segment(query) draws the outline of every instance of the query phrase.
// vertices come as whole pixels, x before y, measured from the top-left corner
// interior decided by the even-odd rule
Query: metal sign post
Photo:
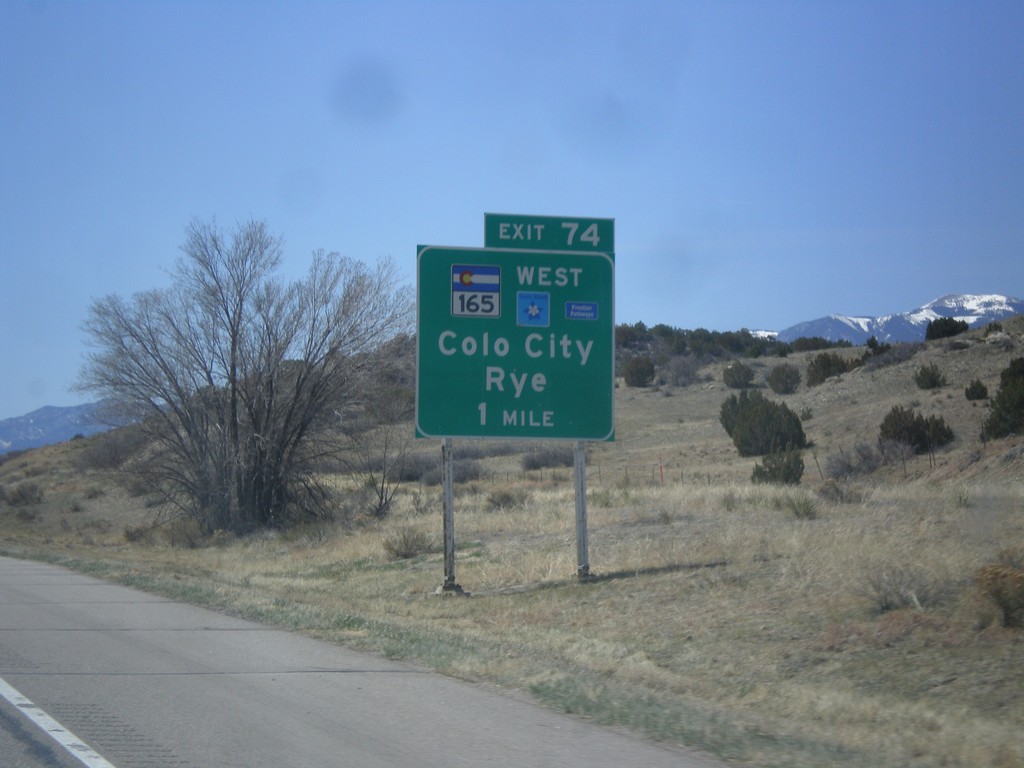
[[[444,556],[444,581],[438,592],[442,594],[464,594],[461,586],[457,584],[455,574],[455,554],[453,484],[453,451],[451,439],[444,439],[442,445],[443,520]]]
[[[577,577],[581,580],[586,580],[590,578],[590,570],[588,550],[588,533],[586,499],[586,457],[584,443],[578,440],[574,445],[574,466],[577,554]]]
[[[584,252],[605,252],[614,262],[614,219],[537,216],[487,213],[485,217],[485,245],[489,247],[503,247],[527,250],[562,250]],[[577,577],[582,581],[590,578],[586,500],[586,457],[583,441],[577,441],[574,446],[574,468],[577,548]]]

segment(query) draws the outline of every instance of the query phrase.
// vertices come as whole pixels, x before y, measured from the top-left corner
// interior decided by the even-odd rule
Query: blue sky
[[[723,330],[778,329],[833,312],[872,315],[909,310],[946,293],[1024,293],[1024,2],[768,2],[301,2],[3,2],[0,15],[0,419],[88,399],[68,390],[81,366],[85,340],[80,328],[93,299],[166,286],[189,220],[214,218],[226,229],[254,217],[285,239],[284,276],[304,274],[313,250],[324,247],[368,262],[392,256],[412,284],[417,244],[482,246],[484,212],[609,217],[616,222],[616,321]]]

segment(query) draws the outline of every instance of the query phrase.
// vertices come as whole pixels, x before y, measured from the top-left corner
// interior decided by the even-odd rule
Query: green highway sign
[[[614,261],[614,219],[600,218],[562,217],[485,213],[485,246],[492,248],[507,248],[552,251],[577,251],[608,254]]]
[[[557,249],[419,247],[417,260],[418,320],[417,347],[416,428],[418,437],[459,437],[594,440],[614,440],[613,396],[614,386],[614,261],[610,252],[569,250],[564,245]],[[611,230],[594,229],[598,241],[606,237],[611,249]],[[586,227],[606,220],[579,220]]]

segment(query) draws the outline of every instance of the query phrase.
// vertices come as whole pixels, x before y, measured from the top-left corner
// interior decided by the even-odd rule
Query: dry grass
[[[653,738],[698,745],[736,764],[764,766],[1024,766],[1024,630],[1001,626],[1000,612],[974,580],[983,567],[1024,546],[1024,452],[1019,437],[982,446],[975,440],[985,409],[966,400],[962,388],[978,377],[995,393],[999,372],[1015,352],[993,348],[977,335],[966,351],[936,343],[900,366],[853,373],[783,398],[793,410],[814,412],[805,427],[823,468],[828,454],[874,438],[885,414],[895,403],[942,415],[957,433],[956,443],[934,457],[918,457],[848,481],[824,483],[810,454],[803,485],[794,489],[750,484],[751,459],[740,459],[716,420],[726,392],[717,366],[706,370],[711,380],[671,391],[618,391],[617,443],[592,447],[589,478],[590,555],[596,579],[583,585],[575,581],[573,499],[567,471],[550,469],[524,480],[478,482],[459,487],[456,500],[457,576],[472,598],[433,598],[442,576],[439,488],[414,487],[400,494],[391,518],[350,527],[321,526],[190,549],[169,546],[165,531],[144,528],[150,511],[100,474],[73,471],[74,443],[28,453],[0,465],[2,488],[30,480],[45,490],[32,521],[17,517],[24,507],[0,506],[5,552],[56,559],[111,578],[428,666],[452,675],[527,690],[550,706],[644,732]],[[912,372],[934,361],[951,383],[934,394],[917,390]],[[493,478],[521,475],[515,455],[485,459]],[[752,361],[762,382],[774,361]],[[126,542],[125,530],[149,532]]]

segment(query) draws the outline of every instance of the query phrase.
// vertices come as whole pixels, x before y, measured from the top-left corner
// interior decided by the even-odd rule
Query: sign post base
[[[465,591],[462,586],[456,583],[444,583],[436,589],[434,594],[442,597],[455,596],[470,596],[470,593]]]

